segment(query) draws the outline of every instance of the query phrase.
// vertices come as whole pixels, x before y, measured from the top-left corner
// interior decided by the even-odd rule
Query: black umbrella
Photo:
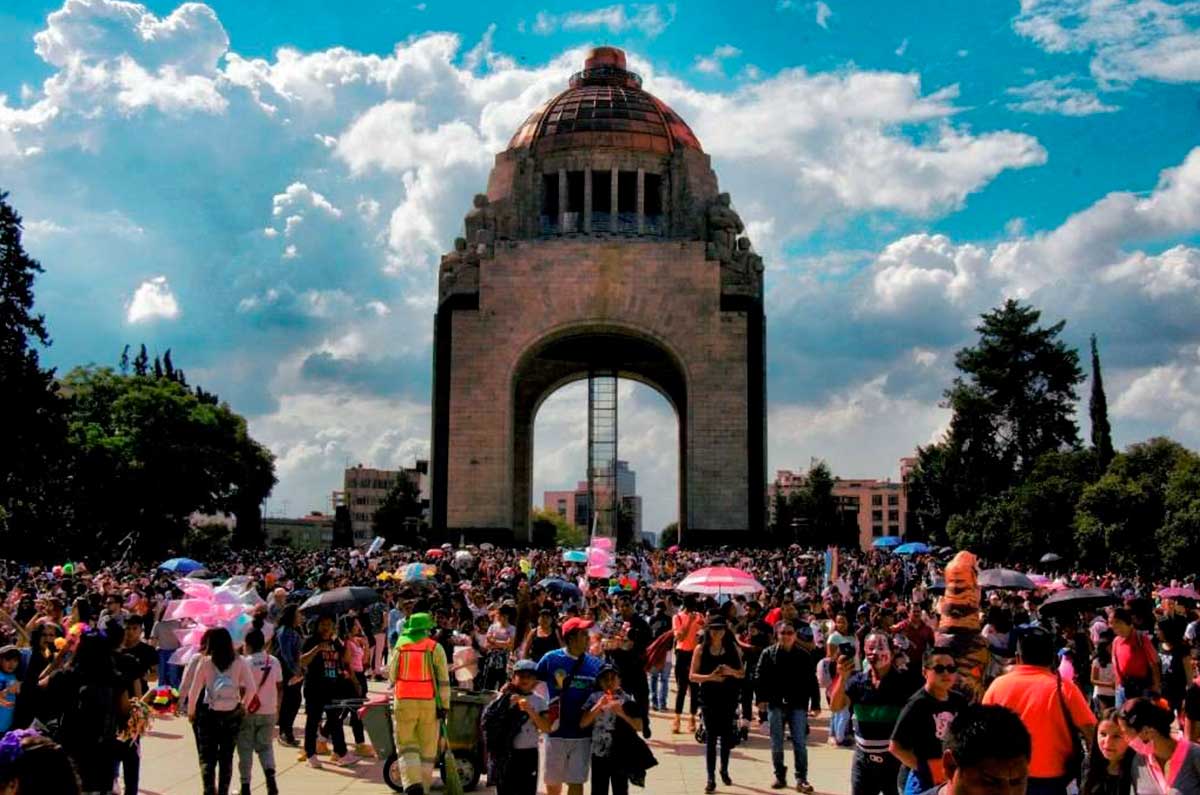
[[[1062,557],[1055,553],[1051,552],[1047,553],[1040,558],[1040,563],[1056,563],[1062,561]]]
[[[564,598],[577,599],[582,596],[582,592],[578,586],[561,578],[555,577],[549,577],[538,582],[538,586],[559,596]]]
[[[1046,599],[1039,608],[1039,612],[1045,613],[1076,611],[1101,607],[1113,604],[1119,601],[1118,597],[1110,591],[1098,588],[1087,587],[1064,590],[1053,594]]]
[[[353,608],[365,607],[380,601],[380,596],[376,590],[368,587],[351,586],[336,588],[316,594],[305,601],[300,607],[301,612],[334,615],[346,612]]]
[[[978,583],[980,587],[996,589],[1021,590],[1035,590],[1036,584],[1022,572],[1001,568],[984,570],[979,573]]]

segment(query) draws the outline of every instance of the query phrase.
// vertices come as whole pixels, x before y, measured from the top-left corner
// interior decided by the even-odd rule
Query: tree
[[[162,367],[164,375],[167,379],[175,381],[178,380],[176,371],[171,358],[171,350],[167,349],[162,358]]]
[[[147,376],[149,369],[149,358],[144,342],[140,347],[139,353],[135,358],[133,363],[134,373],[137,376]]]
[[[44,316],[33,313],[35,277],[44,270],[22,247],[22,218],[7,201],[7,193],[0,193],[0,391],[5,403],[0,431],[8,454],[0,458],[0,529],[6,537],[5,550],[9,559],[28,557],[36,548],[47,545],[57,527],[66,520],[60,496],[69,486],[66,481],[66,427],[62,415],[62,403],[52,370],[42,368],[36,346],[50,346]]]
[[[413,545],[413,534],[420,535],[423,514],[418,484],[409,477],[401,475],[374,513],[373,530],[376,536],[383,537],[388,544],[400,544]]]
[[[1093,333],[1090,338],[1092,380],[1089,404],[1089,413],[1091,424],[1091,443],[1096,452],[1098,473],[1102,474],[1115,456],[1108,414],[1106,395],[1104,389],[1096,337]]]
[[[128,375],[130,364],[129,353],[130,347],[127,343],[123,348],[118,365],[118,370],[122,376]]]
[[[587,534],[584,530],[573,525],[564,517],[553,511],[545,509],[536,509],[531,512],[531,526],[535,545],[548,548],[556,546],[567,547],[581,547],[587,543]]]
[[[802,495],[801,510],[806,537],[799,542],[804,545],[821,548],[831,545],[840,545],[845,539],[839,538],[840,525],[837,500],[833,495],[834,480],[827,464],[821,460],[813,459],[806,477]]]
[[[248,436],[246,421],[223,403],[204,403],[182,385],[163,379],[121,375],[109,368],[75,368],[62,381],[73,461],[70,499],[77,521],[55,539],[78,554],[117,555],[129,547],[147,558],[181,546],[192,514],[234,514],[239,522],[236,541],[260,539],[257,507],[275,484],[273,455]]]

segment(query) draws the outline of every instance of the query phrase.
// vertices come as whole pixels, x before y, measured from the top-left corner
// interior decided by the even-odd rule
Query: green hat
[[[398,644],[406,644],[421,640],[427,637],[434,625],[430,613],[415,613],[408,617],[404,625],[404,629],[398,640]]]

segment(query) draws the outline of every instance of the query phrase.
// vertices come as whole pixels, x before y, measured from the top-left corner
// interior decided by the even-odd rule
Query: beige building
[[[308,549],[329,548],[332,542],[334,521],[334,516],[314,511],[307,516],[299,518],[268,517],[264,519],[264,529],[268,547],[284,546],[296,549]]]
[[[360,464],[345,470],[343,490],[333,492],[333,504],[336,508],[343,505],[348,509],[354,545],[369,544],[373,536],[373,523],[375,512],[401,477],[407,477],[416,484],[420,496],[423,513],[427,513],[429,504],[429,469],[427,460],[417,460],[414,467],[397,470],[369,468]]]
[[[908,537],[908,496],[906,484],[908,475],[915,464],[915,458],[904,458],[900,460],[902,481],[834,477],[833,493],[844,521],[857,525],[860,549],[870,549],[875,539],[886,536]],[[768,511],[770,522],[774,522],[775,498],[778,493],[786,497],[794,495],[805,485],[805,473],[778,469],[774,482],[768,486]]]

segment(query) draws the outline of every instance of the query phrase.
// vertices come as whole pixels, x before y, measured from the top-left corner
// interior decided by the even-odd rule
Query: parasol
[[[301,613],[335,615],[346,612],[354,608],[365,607],[378,602],[380,598],[378,593],[374,588],[356,586],[336,588],[316,594],[304,602],[300,607]]]
[[[931,548],[926,544],[922,542],[910,542],[901,545],[895,548],[895,553],[900,555],[921,554],[928,554]]]
[[[1045,554],[1041,557],[1039,562],[1044,564],[1062,562],[1062,557],[1055,553],[1051,552]]]
[[[679,591],[712,595],[729,594],[746,594],[764,591],[764,586],[748,573],[740,569],[722,566],[700,568],[689,575],[675,587]]]
[[[157,568],[174,573],[185,575],[196,570],[204,568],[204,564],[192,559],[184,557],[179,557],[166,560]]]
[[[872,543],[872,547],[879,549],[889,549],[898,547],[903,543],[902,539],[896,536],[885,536],[875,539]]]
[[[1162,589],[1158,593],[1159,598],[1182,600],[1200,601],[1200,594],[1195,589],[1188,587],[1170,587]]]
[[[586,551],[582,550],[568,550],[563,553],[563,562],[580,563],[586,563],[588,560],[588,555]]]
[[[1110,591],[1102,589],[1089,587],[1063,590],[1053,594],[1046,599],[1039,608],[1039,612],[1043,614],[1074,611],[1097,608],[1113,604],[1119,601],[1117,596]]]
[[[564,598],[575,599],[581,598],[582,592],[578,586],[568,581],[558,577],[548,577],[538,582],[538,586],[544,589]]]

